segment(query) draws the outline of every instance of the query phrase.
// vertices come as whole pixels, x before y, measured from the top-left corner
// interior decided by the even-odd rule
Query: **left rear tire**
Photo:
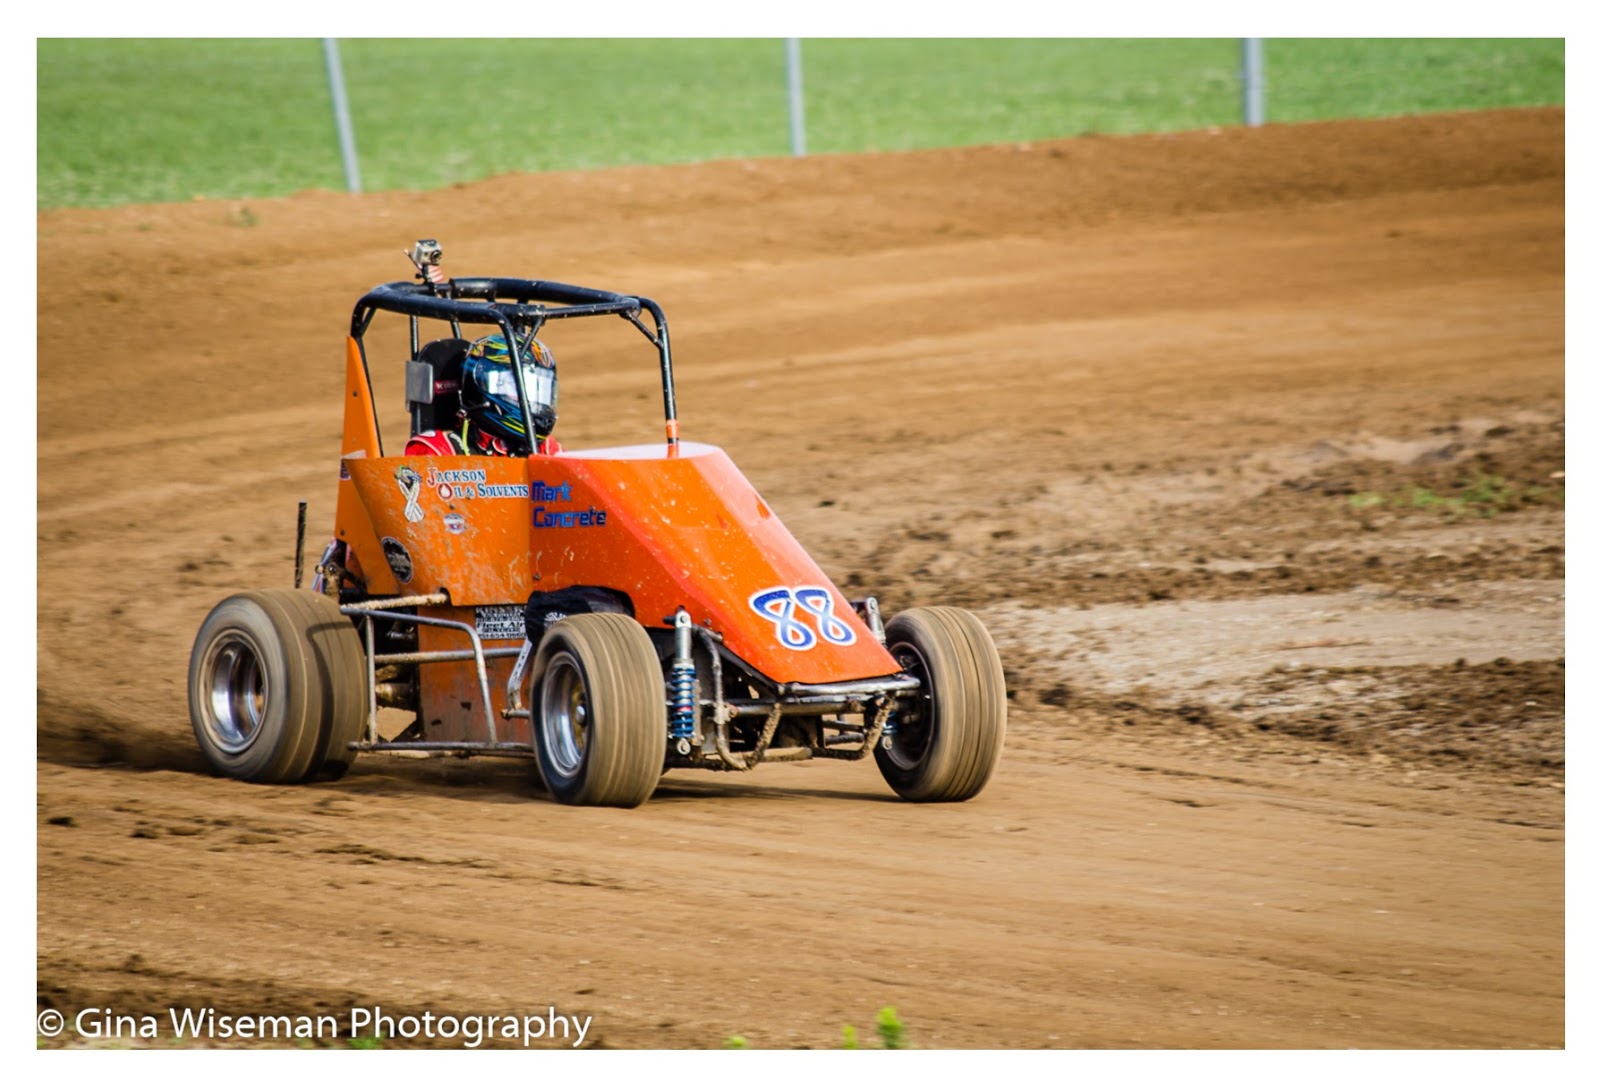
[[[191,722],[198,744],[213,769],[224,776],[264,783],[291,783],[318,777],[337,778],[347,771],[355,756],[347,744],[360,738],[363,726],[365,687],[363,654],[354,628],[328,598],[299,591],[275,589],[234,594],[217,605],[202,623],[192,650],[187,684]]]

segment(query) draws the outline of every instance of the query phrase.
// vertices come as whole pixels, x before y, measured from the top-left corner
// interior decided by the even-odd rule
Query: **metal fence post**
[[[323,38],[323,49],[347,186],[351,193],[360,193],[362,189],[353,132],[336,39]]]
[[[1243,109],[1244,123],[1248,126],[1261,126],[1265,120],[1265,87],[1263,38],[1242,38],[1242,67],[1241,78],[1243,93]]]
[[[799,38],[786,38],[789,113],[791,136],[791,151],[794,156],[806,155],[804,109],[801,68],[800,43]]]

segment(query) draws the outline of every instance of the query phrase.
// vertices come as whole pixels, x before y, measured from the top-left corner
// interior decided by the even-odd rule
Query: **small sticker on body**
[[[386,537],[382,539],[382,546],[386,560],[397,579],[402,583],[410,583],[414,573],[412,561],[405,546],[395,538]]]
[[[480,638],[497,640],[508,639],[524,640],[526,631],[524,609],[521,605],[507,604],[503,605],[482,605],[475,607],[475,628]]]

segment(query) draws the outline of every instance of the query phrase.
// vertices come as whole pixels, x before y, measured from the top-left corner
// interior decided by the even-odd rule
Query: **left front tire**
[[[533,668],[535,745],[540,772],[553,797],[567,805],[636,807],[652,795],[663,768],[667,729],[665,693],[661,668],[648,634],[631,616],[613,613],[574,614],[549,627],[541,640]]]

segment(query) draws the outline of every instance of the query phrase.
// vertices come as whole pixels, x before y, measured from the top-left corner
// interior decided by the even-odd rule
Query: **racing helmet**
[[[462,406],[472,421],[489,434],[500,437],[515,449],[526,450],[531,448],[518,398],[518,391],[504,334],[496,333],[476,341],[469,350],[463,369],[461,392]],[[549,349],[529,332],[518,334],[518,353],[535,429],[535,440],[543,442],[556,424],[557,378],[555,359]]]

